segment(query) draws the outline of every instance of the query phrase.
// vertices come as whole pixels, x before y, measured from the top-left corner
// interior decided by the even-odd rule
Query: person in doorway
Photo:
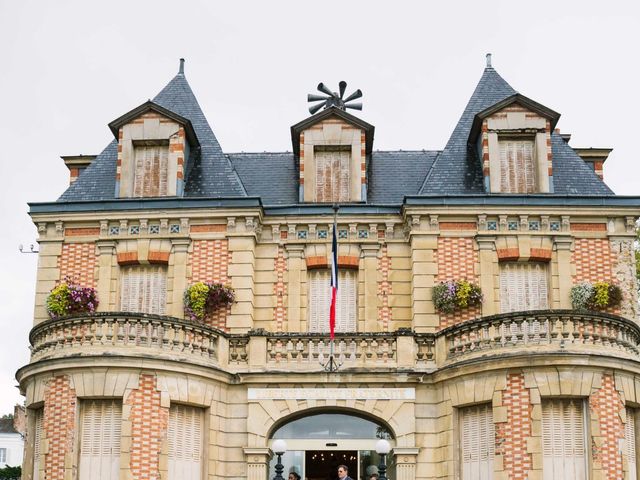
[[[368,480],[378,480],[379,478],[379,477],[378,473],[373,473],[369,476]]]
[[[339,480],[352,480],[352,479],[348,474],[348,467],[344,465],[339,465],[337,471]]]
[[[288,476],[288,480],[301,480],[301,477],[297,472],[293,471],[291,472],[290,472]]]

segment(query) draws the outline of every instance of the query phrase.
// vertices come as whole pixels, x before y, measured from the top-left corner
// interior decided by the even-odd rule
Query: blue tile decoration
[[[560,231],[560,222],[550,222],[550,230],[553,231]]]
[[[368,230],[363,229],[359,229],[361,230],[358,230],[358,238],[364,239],[368,238],[369,234]]]
[[[338,232],[338,238],[341,239],[347,239],[348,237],[348,230],[344,229],[340,229]]]
[[[307,239],[307,231],[305,230],[301,230],[297,232],[297,238],[300,239]]]
[[[518,222],[516,221],[509,221],[508,224],[508,230],[513,231],[518,230]]]
[[[530,221],[529,224],[529,230],[535,231],[539,231],[540,229],[540,222],[538,221]]]
[[[159,234],[160,228],[161,227],[157,224],[153,224],[149,226],[149,233],[152,234]]]
[[[497,231],[497,222],[495,221],[488,221],[487,224],[487,230],[492,231]]]
[[[174,234],[176,233],[180,233],[180,224],[171,224],[170,227],[170,233]]]
[[[129,229],[129,234],[134,235],[136,235],[140,233],[140,226],[138,225],[131,225]]]
[[[328,238],[328,231],[326,230],[318,230],[317,235],[319,239],[324,239]]]
[[[111,226],[109,229],[109,235],[119,235],[120,231],[120,227],[118,226]]]

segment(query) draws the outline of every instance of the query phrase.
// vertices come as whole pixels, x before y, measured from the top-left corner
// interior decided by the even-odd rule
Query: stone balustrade
[[[445,339],[447,361],[471,358],[478,355],[500,355],[525,349],[531,353],[555,351],[580,352],[594,352],[612,356],[639,359],[640,327],[635,323],[621,317],[597,312],[581,312],[570,310],[547,310],[543,311],[518,312],[481,318],[450,327],[440,332],[438,336]]]
[[[133,356],[142,355],[193,361],[197,363],[218,363],[217,352],[220,332],[202,325],[171,317],[154,315],[117,312],[118,313],[99,313],[89,316],[69,317],[46,321],[33,328],[30,334],[31,352],[31,360],[35,361],[55,357],[65,357],[75,355],[103,355],[107,354]]]
[[[333,355],[341,369],[411,369],[428,372],[444,366],[476,358],[502,357],[508,354],[565,353],[585,353],[640,360],[640,325],[621,317],[597,312],[578,312],[570,310],[546,310],[495,315],[465,322],[434,333],[415,333],[408,329],[391,332],[336,334]],[[174,360],[209,366],[225,367],[231,371],[320,371],[329,360],[331,349],[328,335],[307,333],[281,333],[252,330],[245,334],[231,334],[194,322],[166,316],[114,312],[44,321],[32,329],[30,336],[32,361],[64,357],[114,355]]]

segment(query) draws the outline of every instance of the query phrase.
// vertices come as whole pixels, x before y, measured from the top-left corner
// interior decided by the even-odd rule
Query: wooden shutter
[[[548,309],[548,282],[547,265],[543,263],[530,262],[528,263],[508,262],[500,264],[501,308],[502,313],[518,311],[544,309]]]
[[[158,314],[163,315],[166,309],[166,267],[159,265],[151,265],[147,266],[132,266],[123,268],[122,274],[121,293],[121,311]]]
[[[534,193],[536,188],[535,173],[535,167],[533,151],[533,141],[527,140],[501,140],[500,143],[501,192],[506,193]]]
[[[344,150],[331,150],[327,151],[316,151],[314,155],[314,159],[316,167],[316,202],[337,202],[350,200],[350,164],[351,152]]]
[[[169,412],[168,433],[168,467],[170,480],[200,480],[202,469],[203,435],[203,410],[199,408],[181,405],[172,405]]]
[[[167,194],[168,176],[168,146],[139,146],[134,148],[134,197],[162,196]]]
[[[495,434],[491,404],[483,404],[460,409],[460,438],[462,462],[462,480],[488,480],[493,478],[493,463],[495,447]]]
[[[33,457],[33,480],[39,480],[40,476],[41,460],[41,447],[43,432],[43,417],[44,409],[40,408],[35,411],[34,434]]]
[[[119,480],[120,443],[122,415],[122,407],[119,401],[113,400],[90,400],[82,402],[79,476],[79,480]]]
[[[309,320],[309,332],[318,333],[330,333],[329,323],[331,299],[330,270],[309,270],[309,291],[308,298]],[[336,332],[356,332],[357,328],[357,271],[351,270],[340,270],[338,274],[338,293],[336,305]]]
[[[552,400],[543,400],[542,406],[543,477],[547,480],[582,480],[587,479],[585,433],[584,402],[579,399],[556,399]]]
[[[636,443],[636,409],[626,408],[625,439],[625,453],[627,461],[629,474],[628,473],[628,478],[635,480],[637,479],[637,457],[636,450],[637,452]]]

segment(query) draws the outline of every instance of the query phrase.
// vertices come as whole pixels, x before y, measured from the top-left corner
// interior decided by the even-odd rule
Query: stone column
[[[48,240],[38,239],[39,246],[38,263],[36,286],[34,320],[35,325],[49,318],[46,309],[46,299],[51,290],[60,278],[60,271],[58,262],[62,252],[62,239],[56,240]]]
[[[246,235],[229,236],[229,252],[231,256],[231,261],[228,268],[228,275],[231,280],[231,286],[235,289],[236,300],[231,309],[231,314],[227,320],[227,325],[231,333],[242,333],[253,327],[254,315],[255,275],[255,248],[256,242],[255,233],[249,229]]]
[[[559,291],[559,304],[551,304],[552,308],[568,309],[572,308],[570,296],[570,291],[572,287],[572,276],[571,255],[572,237],[556,237],[554,240],[557,256],[558,285]]]
[[[395,475],[391,477],[397,480],[414,480],[416,477],[416,464],[417,456],[419,452],[419,448],[408,448],[404,447],[402,448],[398,447],[393,449],[392,453],[395,457],[396,469]]]
[[[96,247],[98,255],[98,268],[97,289],[98,297],[100,301],[98,311],[113,311],[117,308],[115,294],[112,290],[113,270],[113,264],[116,248],[116,242],[109,240],[96,241]]]
[[[494,236],[476,237],[479,249],[479,258],[480,270],[479,275],[480,287],[484,298],[482,306],[482,315],[485,316],[500,313],[500,308],[499,299],[496,295],[495,286],[496,270],[498,267],[498,262],[495,243],[496,237]]]
[[[298,332],[302,331],[301,324],[302,319],[301,314],[302,278],[302,273],[304,258],[304,246],[300,244],[285,245],[288,259],[288,274],[287,291],[288,295],[287,310],[288,327],[285,331],[294,332]]]
[[[439,317],[435,310],[432,298],[432,291],[437,273],[437,262],[435,256],[437,249],[437,234],[411,234],[412,298],[413,327],[418,333],[435,331],[439,324]]]
[[[247,480],[266,480],[268,473],[268,468],[270,456],[270,448],[244,448],[247,470]]]
[[[187,285],[187,272],[188,250],[190,243],[190,239],[172,239],[172,258],[170,264],[172,271],[173,282],[171,304],[168,310],[169,315],[181,318],[184,316],[183,296]]]
[[[378,310],[377,279],[378,275],[377,268],[377,259],[379,248],[379,244],[363,244],[361,247],[362,254],[364,259],[363,264],[364,272],[364,332],[375,332],[383,330],[378,324]]]

